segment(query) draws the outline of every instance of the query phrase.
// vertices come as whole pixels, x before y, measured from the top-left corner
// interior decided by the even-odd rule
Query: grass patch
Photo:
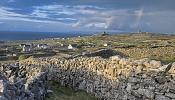
[[[59,84],[59,83],[52,81],[49,82],[50,89],[54,92],[49,94],[48,95],[46,99],[47,100],[98,100],[98,99],[90,94],[87,93],[83,91],[76,91],[68,87],[64,87]]]
[[[163,62],[165,64],[166,64],[170,63],[175,62],[175,57],[157,57],[151,56],[153,57],[149,57],[149,59],[156,60]]]
[[[18,59],[19,60],[24,60],[30,57],[29,55],[20,55]]]

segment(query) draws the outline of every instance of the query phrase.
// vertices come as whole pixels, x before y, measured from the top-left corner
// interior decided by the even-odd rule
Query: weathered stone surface
[[[126,90],[130,95],[132,88],[130,83],[129,83],[127,83],[127,87]]]
[[[110,100],[169,100],[174,99],[175,90],[174,87],[175,83],[175,79],[172,73],[174,72],[172,65],[171,67],[163,66],[161,62],[147,59],[135,60],[124,58],[118,56],[110,57],[109,59],[98,57],[91,55],[90,57],[86,57],[82,56],[73,58],[65,59],[47,58],[43,58],[31,60],[26,60],[17,64],[0,64],[5,66],[1,68],[4,76],[5,78],[0,78],[6,85],[2,85],[2,97],[9,98],[13,97],[19,100],[42,100],[45,98],[45,94],[48,93],[47,88],[47,79],[56,81],[60,83],[64,86],[68,86],[76,89],[80,89],[88,92],[93,94],[101,99]],[[9,82],[10,84],[6,84]]]
[[[139,88],[137,91],[138,93],[149,99],[153,99],[154,97],[154,92],[153,92],[150,90],[149,89],[145,89]]]
[[[22,65],[18,63],[19,64],[12,63],[8,63],[6,64],[0,64],[3,66],[0,66],[3,69],[0,74],[0,100],[35,100],[33,99],[37,98],[37,100],[43,100],[43,99],[45,95],[47,90],[47,86],[45,81],[47,81],[46,74],[47,76],[47,72],[39,72],[38,74],[38,70],[42,70],[33,66],[34,67],[30,67],[27,65]],[[39,88],[39,92],[38,90],[37,93],[34,93],[34,91],[30,91],[37,88],[35,87]],[[30,86],[31,86],[30,88],[28,87],[25,88],[25,85]],[[34,94],[33,96],[31,95]]]
[[[2,96],[0,96],[0,100],[8,100],[6,97]]]
[[[165,93],[165,96],[169,97],[173,99],[175,99],[175,94],[171,93]]]
[[[4,90],[4,85],[3,80],[0,80],[0,92],[2,93]]]
[[[165,96],[161,95],[156,95],[155,98],[155,100],[171,100],[171,99]]]
[[[156,68],[158,68],[162,66],[162,63],[159,61],[151,60],[150,63],[151,67]]]

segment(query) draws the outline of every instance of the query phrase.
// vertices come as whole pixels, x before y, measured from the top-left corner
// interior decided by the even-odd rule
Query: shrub
[[[19,60],[23,60],[29,58],[29,56],[27,55],[20,55],[18,59]]]

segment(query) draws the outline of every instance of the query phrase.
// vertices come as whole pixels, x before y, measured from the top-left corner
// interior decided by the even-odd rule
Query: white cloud
[[[86,24],[85,27],[90,28],[94,28],[95,27],[105,29],[103,28],[107,28],[106,23],[88,23],[90,24]]]
[[[35,16],[30,16],[33,14],[28,15],[20,14],[12,11],[10,10],[14,10],[14,9],[6,7],[0,7],[0,19],[3,20],[17,20],[30,22],[43,23],[58,23],[67,25],[64,23],[62,23],[58,21],[54,21],[47,19],[43,20],[37,19],[34,18],[36,17],[43,18],[47,18],[47,16],[44,12],[43,14],[39,13],[34,17]]]
[[[41,10],[34,10],[31,15],[32,16],[42,18],[48,18],[48,14],[40,11]]]
[[[34,9],[33,13],[31,15],[35,17],[47,18],[51,19],[60,20],[71,20],[76,22],[72,23],[72,26],[78,28],[78,27],[87,28],[87,26],[91,27],[92,28],[107,28],[107,24],[106,22],[107,20],[110,16],[103,13],[104,10],[106,10],[105,8],[97,7],[98,6],[84,5],[68,6],[66,5],[49,5],[45,6],[39,6],[33,7]],[[66,16],[68,17],[61,18],[59,17],[62,16]],[[53,15],[54,17],[54,18],[52,17]],[[110,11],[109,13],[111,13]]]
[[[48,5],[44,6],[37,6],[33,7],[33,9],[32,13],[28,14],[22,14],[15,12],[15,9],[4,7],[0,7],[0,20],[9,20],[24,21],[36,23],[52,24],[56,24],[60,26],[68,26],[69,28],[93,30],[101,30],[105,29],[112,30],[136,30],[139,26],[152,29],[154,28],[158,30],[159,27],[164,30],[173,29],[172,26],[174,26],[175,21],[174,18],[175,16],[174,11],[148,11],[141,8],[142,9],[110,9],[102,8],[97,6],[83,5],[67,6],[69,5]],[[166,25],[166,27],[164,26],[160,26],[162,25]]]
[[[76,5],[78,6],[74,6],[74,8],[83,9],[89,9],[87,8],[92,9],[102,10],[106,9],[101,7],[89,5]]]
[[[78,27],[82,26],[80,27],[86,26],[84,27],[91,26],[90,28],[94,28],[107,29],[116,29],[116,30],[121,27],[122,27],[123,21],[125,21],[124,18],[127,18],[134,15],[135,14],[130,14],[128,9],[124,9],[112,10],[100,10],[102,11],[98,10],[93,10],[81,9],[77,11],[81,14],[85,14],[84,15],[83,17],[78,17],[79,21],[72,26],[74,27]],[[96,24],[93,23],[98,23],[98,25]]]
[[[72,18],[54,18],[57,20],[64,20],[62,21],[66,20],[65,21],[67,20],[72,21],[76,21],[76,19]]]
[[[19,14],[11,11],[9,10],[13,10],[15,9],[4,7],[0,7],[0,16],[1,18],[6,17],[10,17],[8,16],[13,17],[28,17],[25,15]]]
[[[36,6],[32,8],[34,8],[34,12],[37,12],[35,11],[49,14],[61,15],[60,14],[72,15],[76,13],[70,9],[68,8],[71,6],[59,5],[48,5],[46,6]]]

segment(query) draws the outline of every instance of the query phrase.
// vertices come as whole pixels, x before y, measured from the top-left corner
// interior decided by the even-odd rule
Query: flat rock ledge
[[[111,57],[107,59],[100,57],[91,57],[83,56],[70,59],[47,58],[33,59],[28,59],[20,62],[16,64],[1,64],[0,91],[1,93],[0,100],[44,100],[45,96],[47,93],[47,81],[52,80],[56,81],[60,83],[64,86],[68,86],[79,90],[83,90],[87,92],[92,94],[100,99],[105,100],[175,100],[175,63],[171,63],[164,66],[160,61],[151,60],[147,59],[135,60],[124,58],[117,55]]]

